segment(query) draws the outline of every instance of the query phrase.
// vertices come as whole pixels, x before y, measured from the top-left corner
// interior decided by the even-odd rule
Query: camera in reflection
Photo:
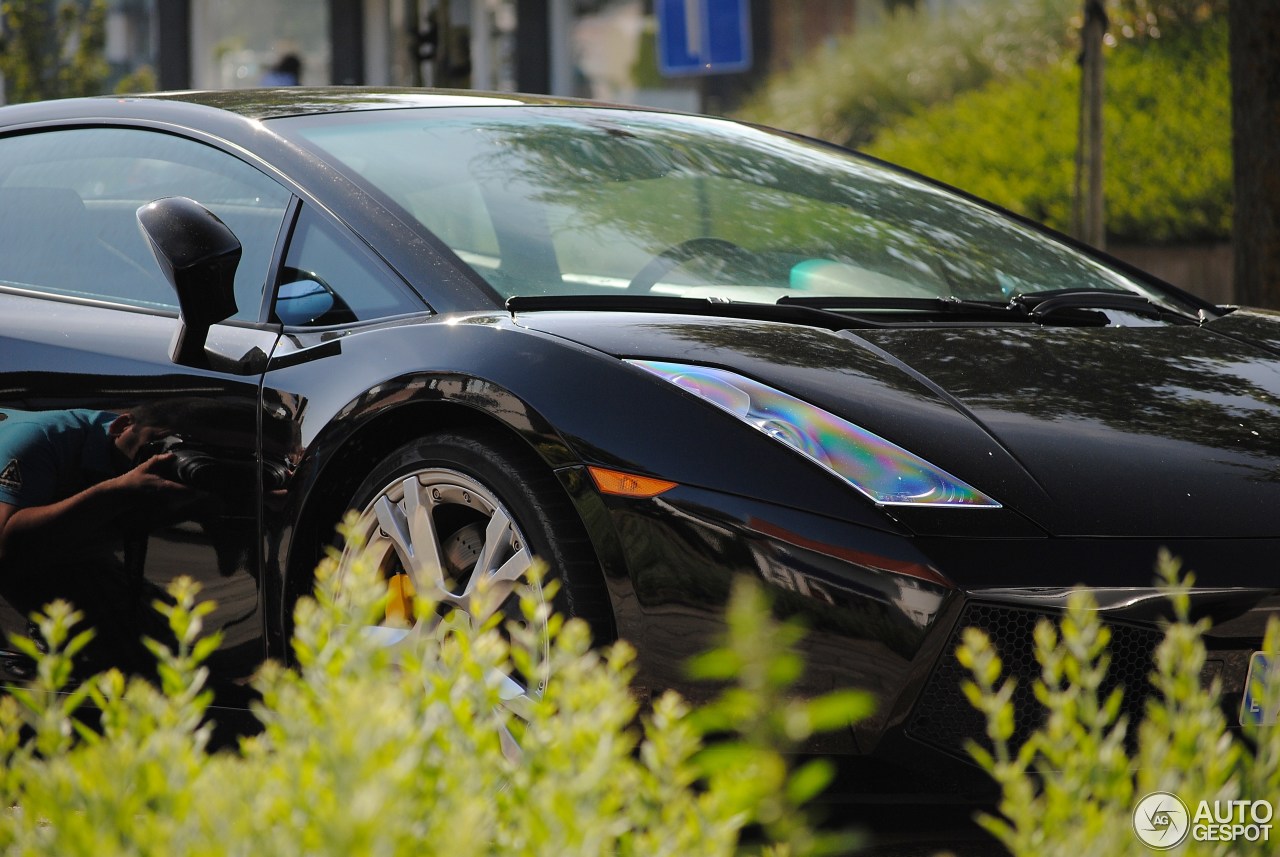
[[[248,497],[255,494],[260,476],[264,492],[278,490],[286,485],[289,475],[287,467],[282,463],[260,460],[254,454],[189,440],[177,434],[143,444],[134,463],[139,464],[159,454],[168,453],[171,457],[157,464],[152,471],[166,479],[205,492],[222,496]]]

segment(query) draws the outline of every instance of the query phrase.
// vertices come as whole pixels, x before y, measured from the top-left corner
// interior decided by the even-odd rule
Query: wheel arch
[[[433,433],[455,431],[496,438],[516,446],[549,475],[592,549],[599,570],[600,558],[579,508],[556,475],[556,469],[582,464],[574,452],[542,417],[505,391],[481,379],[444,376],[424,381],[420,378],[380,385],[377,402],[365,402],[369,394],[339,410],[312,441],[297,474],[304,482],[297,516],[287,516],[297,521],[278,560],[283,571],[278,590],[281,635],[271,646],[287,657],[293,606],[299,597],[312,593],[315,565],[323,556],[323,547],[333,542],[330,528],[340,521],[361,482],[375,465],[404,444]],[[598,570],[591,581],[575,581],[575,585],[586,585],[609,615],[589,617],[597,641],[616,639],[616,627],[603,571]],[[416,390],[419,394],[397,401],[398,390]],[[436,396],[420,395],[425,391],[435,391]],[[493,401],[501,401],[502,407],[492,407]]]

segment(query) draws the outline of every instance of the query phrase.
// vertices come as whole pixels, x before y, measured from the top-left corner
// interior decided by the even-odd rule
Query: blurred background
[[[927,174],[1086,241],[1210,300],[1280,306],[1277,267],[1260,266],[1276,236],[1241,236],[1232,228],[1240,177],[1233,173],[1231,18],[1252,7],[1250,28],[1265,42],[1280,8],[1270,0],[1216,0],[4,0],[0,56],[3,98],[10,102],[108,92],[277,85],[417,85],[554,94],[736,116],[850,146]],[[1271,161],[1249,157],[1249,168],[1264,172]],[[1265,196],[1256,178],[1243,183]]]

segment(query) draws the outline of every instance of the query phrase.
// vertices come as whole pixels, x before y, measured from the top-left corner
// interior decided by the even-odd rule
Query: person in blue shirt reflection
[[[155,409],[143,406],[121,414],[85,409],[66,409],[36,412],[0,409],[0,576],[12,563],[38,558],[46,561],[91,547],[95,543],[136,527],[140,519],[192,494],[192,489],[162,475],[171,453],[161,453],[134,464],[140,450],[147,444],[172,432],[158,420]]]
[[[57,598],[68,601],[82,614],[84,625],[95,630],[94,640],[77,658],[77,672],[87,675],[112,666],[143,675],[155,665],[140,641],[142,636],[165,640],[165,631],[149,604],[164,594],[142,576],[149,531],[189,515],[202,493],[171,478],[173,453],[151,454],[154,443],[177,433],[176,423],[208,417],[215,403],[169,401],[140,405],[122,413],[88,409],[33,411],[0,409],[0,599],[14,611],[4,618],[4,632],[35,637],[34,626],[24,619]],[[10,652],[4,658],[6,678],[27,678],[31,666]]]

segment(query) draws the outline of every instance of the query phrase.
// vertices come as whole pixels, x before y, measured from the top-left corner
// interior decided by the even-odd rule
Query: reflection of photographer
[[[124,533],[142,534],[178,519],[200,498],[221,498],[248,506],[255,495],[259,471],[263,474],[268,492],[282,487],[288,474],[282,464],[257,464],[257,410],[212,399],[189,397],[144,403],[119,414],[87,409],[36,411],[0,410],[0,576],[15,564],[100,555],[104,545],[118,544]]]
[[[141,565],[147,532],[161,520],[173,520],[199,493],[164,476],[169,454],[155,455],[135,465],[140,449],[168,431],[153,412],[140,408],[121,414],[85,409],[65,409],[37,412],[0,409],[0,592],[6,602],[21,614],[28,614],[56,598],[68,600],[85,614],[85,623],[96,630],[94,640],[77,659],[89,673],[113,665],[130,670],[148,660],[138,640],[141,632],[161,640],[163,628],[148,627],[148,614],[137,608],[158,595],[141,580]],[[5,667],[16,676],[15,662]]]
[[[155,456],[160,456],[160,462],[151,471],[171,481],[228,499],[252,499],[255,495],[260,474],[266,492],[275,491],[284,487],[289,473],[283,464],[266,461],[259,462],[252,452],[218,447],[189,440],[176,434],[144,444],[137,460],[139,464]]]
[[[0,409],[0,573],[13,563],[33,559],[44,561],[82,553],[97,543],[111,538],[191,494],[191,489],[165,477],[160,471],[169,462],[166,455],[156,456],[134,466],[140,448],[166,432],[166,426],[144,421],[148,414],[112,413],[81,408],[39,412]]]
[[[263,473],[269,490],[281,487],[288,471],[281,465],[261,469],[257,462],[259,413],[253,403],[189,397],[143,403],[118,413],[88,409],[25,411],[0,409],[0,599],[22,617],[56,598],[68,600],[85,613],[85,623],[97,630],[94,640],[77,661],[89,673],[110,665],[143,672],[153,661],[139,643],[140,634],[163,640],[166,629],[149,625],[155,615],[148,605],[161,595],[147,561],[153,535],[180,523],[203,530],[201,537],[216,553],[218,571],[225,575],[249,567],[257,530],[251,523],[257,504],[258,473]],[[162,555],[157,574],[167,575]]]

